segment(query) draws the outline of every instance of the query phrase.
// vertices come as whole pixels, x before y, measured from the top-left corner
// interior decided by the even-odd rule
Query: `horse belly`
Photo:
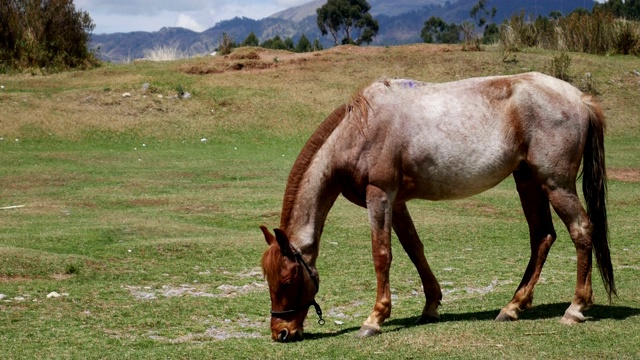
[[[514,171],[522,159],[512,147],[502,139],[489,137],[472,143],[444,142],[436,146],[416,146],[405,159],[403,178],[405,190],[401,197],[414,198],[421,198],[431,200],[441,200],[465,198],[485,191],[497,185]]]

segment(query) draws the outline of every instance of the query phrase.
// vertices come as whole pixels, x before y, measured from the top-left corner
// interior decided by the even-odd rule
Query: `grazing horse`
[[[303,324],[310,306],[314,306],[321,320],[321,310],[314,298],[320,286],[316,265],[320,240],[327,215],[340,193],[352,202],[367,209],[371,232],[372,252],[377,281],[376,303],[358,333],[359,337],[380,334],[382,322],[391,315],[390,277],[392,228],[419,273],[426,299],[419,324],[439,320],[437,309],[442,298],[441,289],[426,260],[423,248],[406,205],[410,199],[444,200],[464,198],[486,191],[513,174],[530,234],[530,260],[513,298],[500,312],[496,320],[517,320],[519,312],[532,306],[533,291],[549,251],[556,238],[550,210],[550,204],[566,226],[577,251],[577,281],[574,298],[560,321],[567,324],[584,322],[583,312],[593,303],[591,276],[593,250],[609,299],[616,293],[607,239],[605,158],[604,153],[604,115],[592,98],[565,82],[539,73],[479,78],[436,84],[401,79],[377,81],[360,91],[349,104],[338,107],[319,127],[304,146],[290,173],[284,197],[280,226],[273,234],[261,225],[268,247],[262,258],[262,267],[270,289],[272,338],[277,341],[294,341],[302,338]],[[576,183],[581,161],[583,165],[583,190],[587,211],[583,207],[577,194]]]

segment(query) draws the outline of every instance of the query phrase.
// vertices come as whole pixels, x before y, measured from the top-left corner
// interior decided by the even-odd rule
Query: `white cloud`
[[[309,0],[75,0],[76,8],[88,11],[96,26],[94,33],[98,34],[104,33],[140,31],[155,31],[167,26],[182,26],[198,32],[214,26],[218,22],[236,17],[246,17],[254,19],[261,19],[292,6],[301,5]]]
[[[206,30],[206,28],[198,23],[194,18],[186,14],[182,13],[180,14],[179,14],[177,19],[175,23],[175,27],[180,27],[192,30],[193,31],[200,32]]]

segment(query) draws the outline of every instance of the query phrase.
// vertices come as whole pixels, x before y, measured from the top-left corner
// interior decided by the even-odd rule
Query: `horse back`
[[[587,124],[580,92],[569,84],[535,72],[520,75],[469,79],[450,83],[433,84],[403,79],[378,81],[363,90],[357,99],[366,105],[367,111],[349,111],[340,143],[337,154],[356,185],[372,184],[396,190],[400,199],[423,198],[437,200],[467,197],[489,189],[511,174],[523,160],[544,168],[546,163],[557,161],[568,151],[572,153],[565,165],[571,167],[579,163],[580,149]]]

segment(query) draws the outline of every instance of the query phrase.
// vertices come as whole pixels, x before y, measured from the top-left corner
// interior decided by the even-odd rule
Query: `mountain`
[[[318,39],[325,48],[334,45],[331,36],[321,36],[316,23],[316,9],[324,4],[327,0],[314,0],[299,6],[293,7],[259,20],[244,18],[236,18],[219,22],[215,26],[200,33],[182,28],[163,28],[156,32],[138,32],[92,35],[91,48],[100,48],[100,56],[107,61],[121,62],[143,57],[143,50],[165,45],[176,45],[183,51],[191,55],[211,53],[216,47],[223,33],[227,33],[237,42],[242,42],[250,32],[254,32],[262,42],[279,34],[282,38],[290,37],[296,42],[303,33],[310,40]],[[469,11],[479,0],[368,0],[371,7],[370,13],[377,19],[381,28],[372,45],[392,45],[421,42],[420,33],[425,21],[432,16],[437,16],[448,22],[460,23],[470,19]],[[494,22],[499,23],[513,14],[523,10],[532,16],[545,15],[557,10],[567,14],[578,8],[593,9],[594,0],[488,0],[488,7],[496,7],[497,13]]]
[[[370,13],[375,17],[376,15],[397,16],[409,12],[422,9],[423,7],[433,5],[442,5],[451,1],[431,0],[402,0],[398,1],[378,0],[371,0],[367,2],[371,5]],[[290,8],[270,16],[270,17],[277,18],[299,22],[308,16],[316,16],[316,10],[327,2],[326,0],[316,0],[294,7]]]

